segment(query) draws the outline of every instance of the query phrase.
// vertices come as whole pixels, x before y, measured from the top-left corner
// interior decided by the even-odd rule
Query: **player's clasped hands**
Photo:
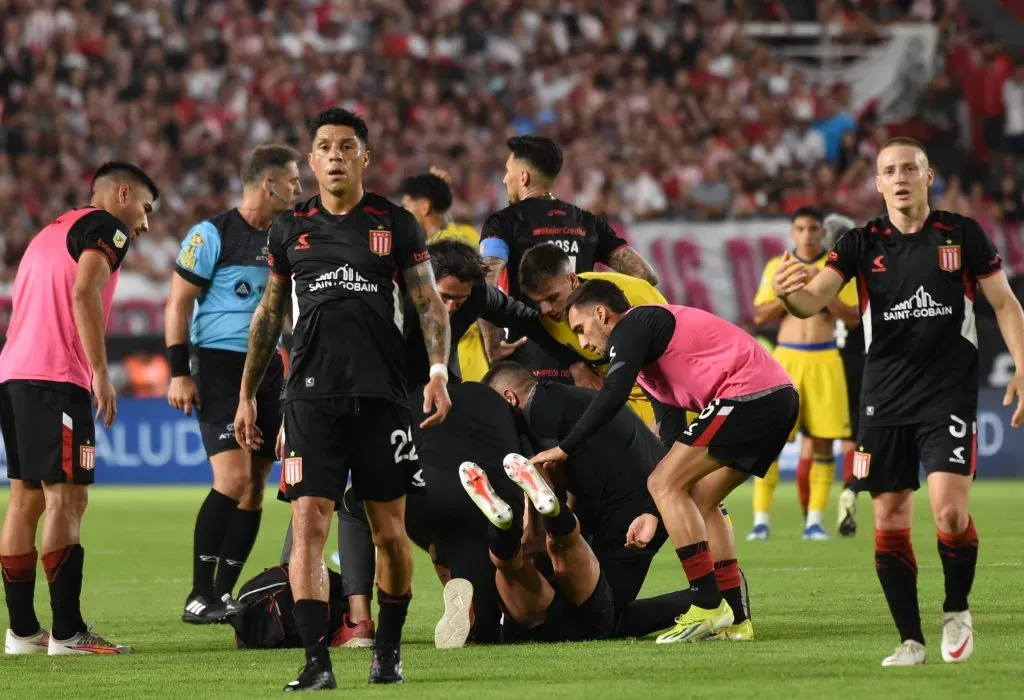
[[[780,298],[802,289],[813,276],[809,271],[807,266],[799,260],[790,252],[786,250],[775,273],[772,284],[774,293]]]
[[[256,424],[257,415],[256,400],[254,399],[240,400],[233,423],[235,438],[239,445],[246,451],[251,453],[256,451],[263,445],[263,437],[262,432]]]

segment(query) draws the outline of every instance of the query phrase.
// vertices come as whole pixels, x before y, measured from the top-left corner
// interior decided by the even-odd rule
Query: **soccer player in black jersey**
[[[1000,257],[988,236],[973,219],[929,208],[928,189],[934,177],[922,144],[900,137],[885,144],[877,156],[876,188],[884,197],[888,214],[846,234],[837,243],[824,270],[814,275],[790,256],[779,266],[773,285],[791,313],[804,317],[819,312],[848,279],[857,279],[867,351],[857,444],[853,460],[854,488],[872,493],[876,528],[875,565],[902,643],[882,666],[918,665],[926,660],[917,595],[917,568],[910,536],[913,491],[919,487],[918,464],[923,461],[945,579],[941,652],[946,663],[964,662],[973,652],[973,628],[967,601],[976,570],[978,536],[967,507],[977,459],[978,342],[974,318],[974,300],[979,286],[995,311],[997,322],[1017,369],[1007,388],[1004,405],[1019,399],[1010,424],[1018,428],[1024,415],[1024,313],[1009,287]]]
[[[294,614],[306,652],[306,667],[285,690],[336,688],[328,651],[328,603],[323,551],[333,510],[341,502],[350,471],[355,495],[365,502],[377,554],[379,619],[369,682],[394,683],[403,681],[399,644],[411,596],[412,550],[404,525],[407,461],[414,460],[405,368],[402,278],[413,301],[430,360],[429,381],[424,391],[424,428],[443,421],[451,405],[446,389],[450,334],[448,316],[437,290],[422,230],[410,213],[362,187],[362,175],[370,160],[367,125],[347,109],[332,108],[319,113],[310,123],[312,150],[308,160],[318,182],[319,194],[276,219],[268,236],[270,275],[266,292],[253,317],[235,427],[236,438],[247,450],[257,449],[264,439],[257,427],[255,394],[278,341],[289,299],[293,297],[293,358],[284,411],[285,446],[282,467],[282,495],[292,502],[293,541],[289,575],[295,602]]]

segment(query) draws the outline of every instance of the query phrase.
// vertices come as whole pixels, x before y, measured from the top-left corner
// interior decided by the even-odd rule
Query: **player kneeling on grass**
[[[7,456],[10,497],[0,538],[0,558],[10,624],[5,641],[6,654],[117,654],[131,652],[131,647],[112,643],[93,633],[83,621],[80,606],[85,551],[80,543],[81,523],[88,500],[87,488],[95,478],[95,429],[90,402],[90,387],[97,404],[96,416],[108,429],[116,417],[116,396],[109,377],[104,334],[122,262],[134,237],[148,230],[148,218],[159,191],[145,172],[128,163],[113,162],[102,165],[93,177],[91,205],[62,214],[33,238],[20,263],[14,285],[14,305],[6,343],[0,356],[0,419]],[[41,627],[33,606],[37,557],[35,539],[39,518],[45,513],[41,544],[53,615],[51,634]]]
[[[977,563],[978,535],[967,507],[977,459],[978,342],[973,304],[979,286],[995,311],[997,322],[1017,369],[1007,388],[1004,404],[1020,399],[1010,421],[1017,428],[1024,417],[1024,314],[1007,281],[998,252],[984,230],[973,219],[929,208],[927,192],[934,179],[923,145],[910,139],[896,138],[885,144],[877,154],[876,186],[886,202],[887,215],[846,233],[837,243],[824,269],[813,276],[801,262],[787,256],[777,269],[773,283],[774,292],[792,315],[805,318],[820,312],[850,279],[858,279],[867,353],[857,447],[853,460],[854,490],[871,492],[875,519],[875,567],[902,643],[881,665],[886,666],[920,665],[926,657],[917,593],[917,566],[910,535],[913,492],[919,488],[919,464],[925,469],[945,581],[941,652],[946,663],[964,662],[973,653],[973,625],[968,603]]]
[[[565,461],[624,406],[636,381],[651,395],[663,442],[672,445],[646,482],[665,524],[693,593],[693,606],[660,641],[695,641],[713,636],[734,623],[733,605],[726,601],[716,579],[706,522],[730,492],[751,475],[762,477],[785,445],[799,411],[799,397],[787,373],[755,339],[734,325],[705,312],[681,306],[647,306],[632,308],[619,287],[601,280],[591,280],[574,291],[567,302],[568,318],[582,345],[607,356],[611,364],[604,385],[568,435],[555,447],[538,454],[531,460],[539,464]],[[701,407],[698,418],[686,426],[685,408]]]

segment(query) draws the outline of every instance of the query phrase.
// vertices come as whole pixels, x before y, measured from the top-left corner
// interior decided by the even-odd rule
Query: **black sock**
[[[397,645],[401,643],[402,630],[404,626],[410,601],[412,596],[411,591],[399,596],[395,596],[385,592],[378,587],[377,593],[379,608],[379,619],[376,631],[376,643],[381,644],[392,644]]]
[[[28,637],[38,632],[41,627],[34,610],[34,591],[36,576],[37,552],[34,548],[30,553],[8,556],[0,556],[0,562],[11,629],[14,634],[20,637]]]
[[[684,546],[675,550],[682,565],[693,596],[693,604],[705,609],[715,609],[721,604],[722,596],[717,584],[715,573],[714,564],[707,541],[703,541]]]
[[[734,616],[734,625],[739,624],[747,619],[743,601],[742,587],[743,581],[736,559],[718,561],[714,563],[716,581],[723,597],[732,609]]]
[[[250,511],[236,509],[231,521],[220,551],[220,561],[216,570],[215,589],[218,598],[226,594],[231,594],[240,576],[245,563],[254,546],[261,522],[262,510]]]
[[[964,532],[954,535],[938,532],[938,549],[944,572],[945,584],[945,598],[943,606],[943,612],[960,612],[968,609],[968,596],[972,587],[977,564],[979,538],[972,519],[969,519],[968,525]]]
[[[499,559],[506,561],[513,559],[520,550],[523,531],[521,520],[517,529],[515,520],[509,529],[499,529],[492,524],[487,527],[487,541],[490,552]]]
[[[214,596],[214,583],[215,573],[226,534],[237,507],[237,501],[211,488],[197,515],[194,533],[193,587],[190,596],[199,595]]]
[[[307,664],[317,663],[328,669],[332,668],[328,649],[329,619],[329,602],[310,599],[301,599],[294,602],[293,616],[305,650]]]
[[[917,565],[911,544],[909,530],[885,531],[875,530],[875,568],[894,621],[901,637],[901,641],[914,640],[924,644],[924,637],[921,627],[920,615],[916,582],[917,578]]]
[[[66,640],[87,629],[80,611],[80,601],[83,577],[84,551],[81,545],[75,544],[43,555],[42,559],[48,580],[53,618],[51,634],[56,640]]]
[[[564,501],[560,503],[560,508],[559,512],[556,516],[543,518],[543,524],[547,533],[554,536],[563,536],[571,534],[575,529],[577,524],[577,520],[572,510],[571,510]]]
[[[688,610],[692,600],[692,592],[686,589],[649,598],[634,600],[626,605],[614,636],[618,638],[629,637],[641,637],[672,626],[675,618]]]

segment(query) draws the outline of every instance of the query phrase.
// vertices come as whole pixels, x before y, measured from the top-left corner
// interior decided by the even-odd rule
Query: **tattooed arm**
[[[272,274],[268,278],[268,284],[260,303],[253,315],[250,325],[248,348],[240,388],[239,404],[233,425],[237,442],[247,451],[256,451],[264,439],[256,426],[256,407],[255,396],[277,346],[288,310],[291,288],[291,279]]]
[[[658,278],[652,267],[636,250],[629,246],[623,246],[610,255],[608,266],[617,272],[646,281],[653,286],[658,286]]]
[[[447,370],[451,341],[449,316],[437,290],[432,264],[429,259],[404,270],[403,274],[410,297],[416,309],[430,365],[430,380],[424,390],[424,412],[429,417],[419,426],[425,428],[442,422],[450,409],[451,403],[447,393]],[[431,408],[436,410],[431,416]]]

